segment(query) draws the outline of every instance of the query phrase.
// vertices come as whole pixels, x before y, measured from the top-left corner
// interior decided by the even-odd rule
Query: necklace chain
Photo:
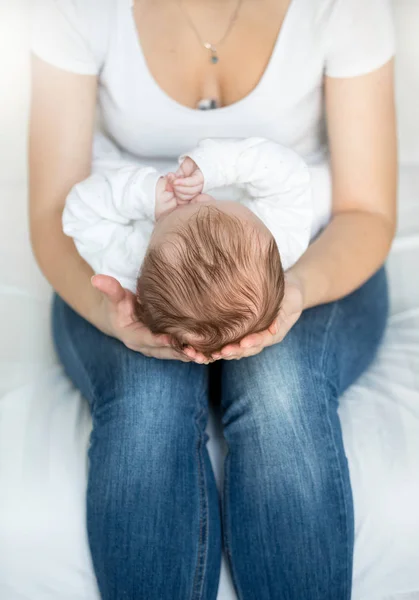
[[[219,60],[218,53],[218,47],[226,40],[238,18],[239,13],[243,0],[238,0],[225,32],[221,38],[216,44],[204,41],[199,31],[190,15],[183,6],[181,0],[176,0],[180,9],[191,28],[194,32],[199,42],[203,47],[211,52],[211,55],[210,59],[212,64],[217,64]]]

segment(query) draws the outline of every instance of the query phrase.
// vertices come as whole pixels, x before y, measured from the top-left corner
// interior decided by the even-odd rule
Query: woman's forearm
[[[61,211],[56,210],[43,215],[38,215],[31,218],[31,238],[33,250],[38,263],[43,273],[51,285],[72,308],[95,326],[104,331],[106,328],[103,316],[101,294],[91,285],[90,280],[94,273],[90,267],[79,255],[72,240],[62,232],[61,217]]]
[[[396,227],[381,215],[358,211],[337,214],[315,242],[311,244],[307,251],[290,271],[291,275],[296,275],[302,284],[304,291],[304,309],[336,300],[352,292],[365,282],[384,262],[389,252]]]

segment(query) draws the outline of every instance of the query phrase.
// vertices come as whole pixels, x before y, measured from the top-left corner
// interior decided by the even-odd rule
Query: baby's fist
[[[191,158],[187,157],[184,160],[176,173],[176,177],[173,182],[173,188],[178,204],[185,204],[191,201],[198,195],[202,193],[204,185],[204,177],[202,172]]]
[[[172,182],[174,178],[174,174],[167,174],[169,175],[160,177],[156,186],[155,211],[155,217],[156,221],[164,215],[170,212],[176,208],[177,204]]]

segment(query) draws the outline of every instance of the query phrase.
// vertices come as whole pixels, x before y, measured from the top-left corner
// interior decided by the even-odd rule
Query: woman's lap
[[[343,300],[306,311],[282,343],[267,349],[261,354],[246,360],[222,363],[222,406],[224,433],[229,449],[225,468],[224,497],[224,543],[228,551],[236,588],[258,591],[258,598],[281,598],[341,599],[350,597],[353,545],[353,509],[349,475],[337,410],[339,397],[358,377],[373,359],[385,328],[388,306],[385,271],[381,271],[362,288]],[[261,538],[260,547],[255,549],[251,536],[258,530]],[[263,546],[269,550],[261,563],[257,555]]]
[[[337,410],[337,398],[371,362],[383,332],[387,310],[387,293],[384,271],[379,272],[357,292],[338,302],[307,310],[283,342],[252,358],[221,363],[221,400],[226,439],[229,447],[222,509],[224,540],[230,560],[239,598],[324,598],[349,599],[353,536],[352,499]],[[54,312],[56,343],[68,374],[91,402],[94,426],[90,456],[91,463],[88,498],[89,537],[98,580],[105,600],[117,598],[123,589],[127,598],[215,598],[219,572],[221,521],[214,479],[205,445],[209,369],[199,365],[154,360],[132,353],[117,341],[102,335],[57,299]]]
[[[89,453],[90,464],[87,500],[87,525],[93,561],[102,597],[106,600],[145,598],[215,598],[221,551],[220,527],[208,525],[220,522],[217,490],[206,447],[207,436],[205,432],[208,413],[208,369],[203,366],[179,361],[160,361],[131,351],[118,341],[103,335],[56,298],[53,314],[56,347],[67,373],[89,401],[92,410],[93,428]],[[170,589],[176,589],[176,595],[170,595]],[[200,595],[205,585],[206,595]]]

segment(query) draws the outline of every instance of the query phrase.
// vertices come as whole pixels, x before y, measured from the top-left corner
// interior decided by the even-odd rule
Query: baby
[[[308,246],[311,231],[312,209],[309,172],[304,162],[292,151],[260,137],[243,140],[210,139],[202,141],[196,148],[179,159],[180,167],[177,172],[163,175],[153,168],[127,162],[112,154],[91,177],[74,187],[68,197],[63,215],[64,232],[73,238],[81,255],[96,272],[113,276],[135,294],[135,315],[155,334],[170,334],[174,348],[179,349],[189,345],[209,358],[227,344],[238,342],[247,335],[265,330],[276,320],[284,294],[284,271],[295,263]],[[240,192],[237,201],[217,200],[206,192],[232,185]]]

